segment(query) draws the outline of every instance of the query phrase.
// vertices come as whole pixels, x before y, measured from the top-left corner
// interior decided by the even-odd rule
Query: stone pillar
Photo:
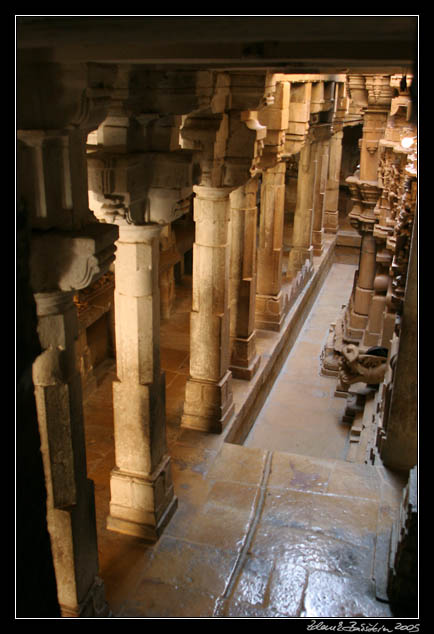
[[[292,281],[307,261],[310,267],[313,260],[312,233],[313,207],[313,199],[317,175],[317,170],[318,160],[317,153],[318,145],[314,143],[308,138],[300,153],[298,184],[297,185],[297,201],[294,219],[292,247],[289,256],[287,278]]]
[[[38,321],[38,332],[43,352],[33,363],[33,377],[47,493],[47,519],[57,583],[58,598],[62,617],[109,617],[109,610],[104,598],[104,586],[98,575],[98,559],[93,482],[86,477],[86,459],[82,404],[81,379],[75,364],[75,340],[78,334],[78,324],[76,310],[73,300],[74,291],[35,293]]]
[[[160,262],[159,277],[160,297],[161,319],[169,319],[172,312],[173,305],[175,298],[175,278],[174,267],[181,259],[176,247],[176,239],[170,223],[162,227],[160,239]]]
[[[325,198],[327,182],[329,157],[329,139],[327,138],[322,140],[318,141],[318,159],[317,176],[314,189],[313,204],[312,236],[313,254],[319,257],[323,251],[324,219]]]
[[[383,318],[386,307],[386,296],[389,284],[389,280],[388,271],[391,260],[390,253],[384,248],[383,241],[376,240],[376,267],[375,276],[373,282],[373,294],[369,308],[368,319],[364,335],[363,344],[368,347],[380,345],[383,327]]]
[[[371,233],[367,231],[359,230],[362,238],[357,283],[355,289],[351,316],[350,321],[353,329],[352,332],[356,339],[361,339],[365,328],[367,324],[370,305],[374,292],[374,282],[376,270],[376,242]]]
[[[159,239],[161,228],[158,224],[120,226],[115,267],[115,320],[117,379],[113,385],[115,455],[116,465],[112,471],[110,485],[111,492],[110,513],[107,519],[107,527],[112,530],[137,536],[150,541],[157,540],[175,510],[177,502],[171,478],[170,459],[167,453],[165,430],[165,382],[160,367],[159,331],[160,325],[160,302],[158,285],[159,263]]]
[[[343,131],[341,130],[332,135],[330,140],[329,155],[329,160],[325,198],[324,219],[324,231],[327,233],[337,233],[339,226],[339,191],[342,153],[342,147]]]
[[[256,321],[256,327],[261,329],[279,331],[282,325],[286,312],[285,298],[282,289],[282,267],[285,189],[285,174],[286,166],[285,162],[280,162],[275,167],[264,170],[262,178],[257,272]]]
[[[255,307],[256,301],[256,268],[257,198],[258,180],[255,178],[250,180],[246,185],[233,191],[230,196],[231,216],[231,249],[230,282],[229,290],[231,350],[230,370],[235,378],[251,380],[259,366],[260,358],[256,352]]]
[[[193,292],[190,328],[190,376],[186,385],[184,409],[181,426],[208,432],[220,433],[228,423],[234,413],[234,406],[231,387],[231,374],[229,370],[230,350],[229,283],[229,268],[230,258],[229,235],[230,203],[229,196],[231,189],[225,187],[195,186],[194,215],[196,226],[195,242],[193,246]]]
[[[376,222],[375,207],[381,192],[378,181],[378,172],[380,157],[380,141],[384,135],[393,91],[390,85],[390,77],[381,75],[369,75],[365,76],[350,76],[350,85],[356,93],[363,92],[360,102],[364,107],[363,133],[361,141],[360,173],[346,179],[353,194],[356,204],[349,215],[349,220],[362,237],[361,253],[356,285],[347,316],[348,337],[352,339],[362,340],[367,323],[371,300],[374,294],[374,281],[376,269],[376,243],[373,233]]]

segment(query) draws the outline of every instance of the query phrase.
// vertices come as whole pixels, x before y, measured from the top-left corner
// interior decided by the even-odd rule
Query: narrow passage
[[[328,334],[329,326],[336,318],[342,305],[347,303],[350,295],[356,266],[351,264],[334,263],[293,347],[244,444],[245,446],[294,453],[309,456],[344,460],[348,447],[348,425],[342,423],[342,417],[346,404],[346,399],[335,397],[336,378],[320,375],[320,355]]]

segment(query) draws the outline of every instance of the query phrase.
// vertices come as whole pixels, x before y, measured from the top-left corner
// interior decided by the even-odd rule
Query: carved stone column
[[[323,251],[324,219],[325,200],[327,181],[329,158],[329,138],[318,139],[318,147],[317,162],[318,160],[317,172],[318,172],[315,184],[313,200],[312,238],[313,254],[319,257]],[[328,130],[321,134],[328,136]]]
[[[58,596],[62,616],[84,617],[109,616],[109,611],[104,599],[103,583],[98,576],[98,558],[94,502],[93,482],[87,478],[82,402],[81,378],[76,365],[75,342],[78,336],[78,320],[73,298],[76,291],[87,286],[105,272],[114,258],[115,227],[93,224],[82,232],[33,232],[30,263],[31,279],[37,309],[39,338],[43,352],[35,361],[33,367],[33,378],[47,492],[47,519],[56,576]]]
[[[374,293],[372,297],[369,309],[368,318],[363,340],[363,344],[368,347],[379,345],[381,338],[383,326],[383,317],[386,306],[386,297],[389,281],[388,271],[391,260],[390,254],[384,247],[383,241],[376,238],[376,265],[375,276],[373,282],[373,287]]]
[[[255,308],[256,302],[256,268],[257,198],[258,179],[252,179],[244,186],[232,192],[230,197],[231,217],[231,255],[229,295],[230,309],[231,356],[230,367],[233,377],[250,380],[259,366],[260,358],[256,352]]]
[[[160,324],[160,303],[158,283],[160,225],[120,225],[115,268],[115,313],[117,380],[113,385],[115,455],[116,465],[112,471],[110,485],[111,492],[110,513],[107,519],[107,528],[153,541],[158,538],[175,510],[177,502],[171,478],[170,459],[167,453],[165,430],[165,382],[160,367],[159,332]]]
[[[313,207],[315,186],[317,177],[318,155],[317,157],[318,144],[314,143],[312,138],[308,138],[300,153],[299,172],[297,187],[297,203],[294,217],[293,236],[293,244],[289,256],[287,278],[292,281],[307,262],[308,267],[311,267],[313,258],[312,235]]]
[[[193,293],[190,323],[190,376],[186,385],[184,409],[181,426],[208,432],[219,433],[229,424],[235,409],[232,395],[230,361],[231,356],[229,290],[230,260],[230,193],[248,182],[257,167],[265,129],[258,120],[257,109],[263,97],[264,85],[249,79],[250,88],[246,93],[244,78],[237,73],[216,73],[215,91],[210,108],[194,112],[185,119],[181,132],[184,146],[193,149],[199,166],[195,188],[194,213],[196,232],[193,248]]]
[[[375,207],[381,192],[378,182],[378,169],[380,158],[380,141],[384,136],[391,99],[393,94],[389,76],[377,75],[367,75],[365,76],[350,76],[350,85],[356,93],[362,92],[361,103],[364,107],[363,135],[361,141],[360,173],[346,179],[357,203],[349,215],[349,220],[361,235],[362,240],[360,261],[354,293],[347,312],[347,322],[348,334],[351,339],[362,340],[368,319],[369,310],[374,291],[374,281],[376,269],[376,244],[373,232],[377,219],[375,215]]]
[[[186,385],[184,412],[181,423],[182,427],[197,429],[203,431],[220,433],[229,421],[234,411],[234,406],[230,382],[231,374],[229,370],[230,350],[229,281],[229,267],[230,259],[229,236],[230,205],[229,196],[231,189],[223,187],[194,186],[194,218],[196,225],[196,235],[193,250],[193,294],[190,327],[190,376]]]
[[[285,185],[285,178],[286,162],[281,162],[272,168],[265,170],[262,177],[257,272],[256,321],[256,328],[279,331],[282,325],[287,309],[284,295],[282,291],[282,267]]]
[[[343,131],[341,130],[336,132],[331,136],[329,150],[329,160],[325,198],[324,219],[324,231],[327,233],[337,233],[339,222],[339,194],[340,176],[342,153],[342,147]]]

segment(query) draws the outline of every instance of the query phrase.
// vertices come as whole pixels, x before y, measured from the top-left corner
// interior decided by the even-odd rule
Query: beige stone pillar
[[[177,503],[171,478],[170,458],[167,453],[165,429],[165,382],[160,367],[159,331],[160,327],[160,302],[158,285],[159,263],[159,239],[161,228],[158,224],[145,225],[120,225],[115,268],[115,320],[117,379],[113,385],[115,455],[116,465],[112,471],[110,485],[111,492],[110,513],[107,519],[107,527],[112,530],[137,536],[152,541],[157,539],[174,512]]]
[[[355,193],[356,204],[349,216],[349,220],[362,237],[361,250],[357,281],[353,298],[349,305],[350,309],[347,322],[349,337],[358,340],[363,340],[365,329],[367,325],[370,306],[374,291],[374,280],[376,272],[376,242],[373,234],[377,218],[375,214],[375,207],[381,192],[378,181],[378,172],[380,157],[380,141],[385,133],[389,109],[393,91],[390,85],[390,77],[381,75],[366,75],[363,83],[360,76],[350,77],[350,85],[356,86],[355,91],[362,91],[365,100],[363,131],[361,142],[360,173],[347,179],[351,190]]]
[[[354,302],[354,311],[360,316],[362,329],[366,326],[371,299],[374,291],[374,283],[376,268],[376,242],[371,233],[365,232],[361,232],[362,236],[361,249],[359,264],[359,268],[357,285],[355,289]]]
[[[325,197],[324,220],[324,231],[327,233],[337,233],[339,226],[339,193],[340,177],[342,154],[342,147],[343,131],[341,130],[331,136],[329,148],[329,160],[326,189]]]
[[[383,328],[384,311],[386,310],[387,292],[389,284],[389,278],[388,271],[391,260],[390,254],[384,247],[383,242],[376,239],[376,267],[375,276],[373,282],[373,292],[369,308],[368,318],[363,340],[363,344],[368,347],[380,345]]]
[[[318,163],[317,170],[317,177],[315,183],[313,199],[312,239],[313,253],[315,256],[319,256],[323,253],[324,219],[325,199],[327,182],[329,158],[329,138],[318,141],[318,146],[317,159]]]
[[[287,277],[291,280],[295,278],[306,262],[312,263],[313,255],[312,236],[313,207],[315,184],[316,184],[318,159],[317,154],[318,144],[314,143],[308,138],[300,153],[298,184],[297,185],[297,201],[294,219],[292,247],[289,256]]]
[[[285,180],[286,162],[280,162],[275,167],[265,170],[262,177],[257,272],[256,321],[256,328],[279,331],[282,325],[286,312],[285,298],[282,289],[282,263],[284,219]]]
[[[230,202],[229,197],[231,189],[223,187],[194,186],[194,217],[196,228],[195,242],[193,246],[193,287],[192,308],[190,324],[190,376],[186,385],[184,409],[181,426],[208,432],[220,433],[228,423],[234,411],[229,367],[230,353],[229,278],[230,249],[229,240]]]
[[[231,349],[230,370],[235,378],[251,380],[259,366],[260,358],[256,352],[255,308],[256,302],[256,246],[257,224],[257,200],[258,179],[250,179],[246,185],[233,191],[230,196],[231,218],[231,254],[229,294]]]
[[[78,324],[76,310],[73,300],[74,291],[56,291],[35,294],[38,322],[38,333],[43,351],[33,364],[33,378],[47,494],[47,522],[55,570],[59,605],[62,617],[109,617],[109,610],[104,598],[104,586],[98,575],[98,556],[95,515],[93,482],[87,478],[82,403],[81,378],[76,366],[75,341],[78,335]]]

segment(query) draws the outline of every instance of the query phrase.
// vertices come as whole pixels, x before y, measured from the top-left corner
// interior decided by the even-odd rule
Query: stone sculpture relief
[[[348,344],[342,347],[342,356],[339,362],[339,380],[344,392],[349,386],[355,383],[363,382],[369,385],[378,385],[383,381],[387,365],[387,359],[374,354],[362,353],[357,345],[352,344]]]

